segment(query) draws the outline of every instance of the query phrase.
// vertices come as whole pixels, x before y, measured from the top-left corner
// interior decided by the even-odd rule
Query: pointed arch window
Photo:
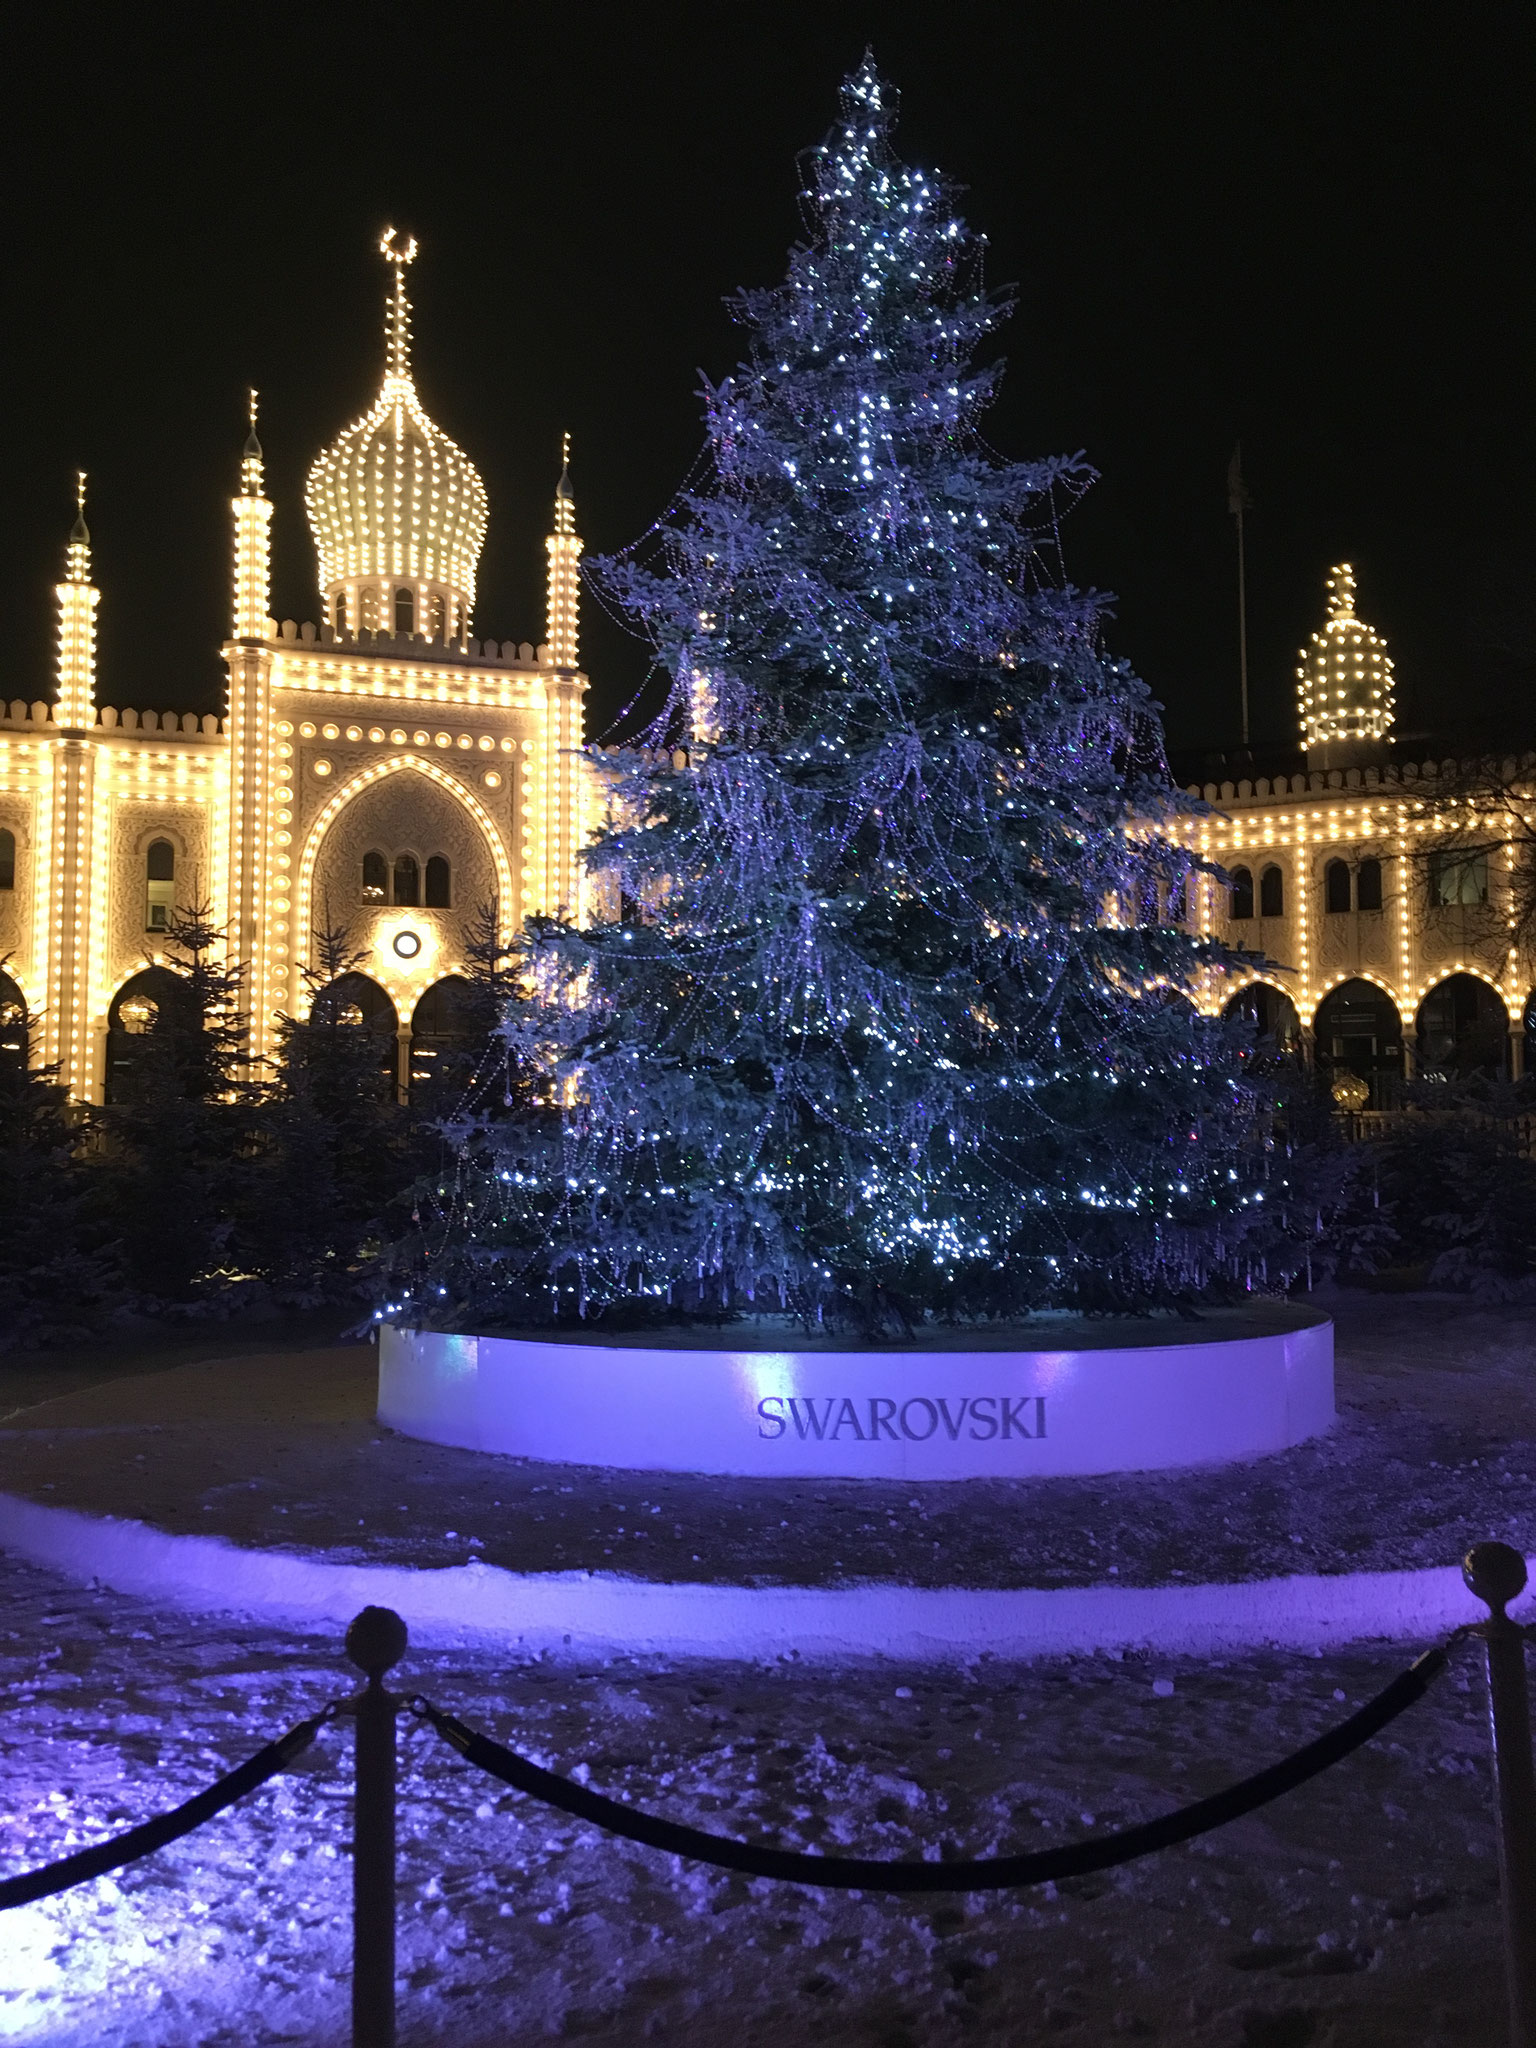
[[[401,587],[395,590],[393,601],[394,630],[396,634],[411,634],[415,629],[415,605],[413,592],[409,588]]]
[[[424,903],[426,907],[448,908],[451,901],[451,872],[448,858],[439,854],[428,858],[425,868],[425,884]]]
[[[1253,918],[1255,907],[1253,875],[1247,866],[1240,866],[1231,871],[1231,915],[1234,920],[1246,920]]]
[[[376,848],[364,853],[362,864],[362,897],[365,902],[385,902],[388,896],[389,870],[385,855]]]
[[[151,843],[146,854],[146,893],[145,930],[163,932],[170,930],[174,907],[175,879],[175,851],[168,840],[160,839]]]
[[[420,901],[420,869],[416,857],[410,853],[400,853],[395,858],[393,872],[394,889],[393,900],[396,905],[417,906]]]
[[[1325,906],[1328,913],[1347,913],[1351,906],[1351,880],[1349,866],[1341,859],[1332,859],[1325,866]]]
[[[1366,858],[1359,863],[1356,879],[1356,894],[1357,908],[1361,911],[1380,911],[1383,906],[1382,881],[1382,869],[1380,859]]]
[[[1284,887],[1282,871],[1278,866],[1272,864],[1263,869],[1260,879],[1260,916],[1266,918],[1283,916],[1284,912]]]
[[[348,613],[345,593],[338,593],[335,598],[333,607],[334,629],[338,636],[345,637],[348,631]]]
[[[13,891],[16,884],[16,841],[14,832],[8,828],[0,828],[0,891]]]

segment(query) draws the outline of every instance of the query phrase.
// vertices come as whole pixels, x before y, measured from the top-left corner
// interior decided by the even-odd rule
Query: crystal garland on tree
[[[1267,1229],[1262,1104],[1240,1032],[1196,1014],[1187,998],[1240,958],[1189,931],[1183,909],[1200,864],[1169,829],[1196,806],[1171,789],[1155,708],[1143,683],[1102,649],[1103,597],[1074,588],[1059,571],[1059,514],[1093,479],[1082,458],[1005,462],[977,430],[1001,374],[975,357],[1013,302],[983,287],[980,250],[941,179],[899,163],[890,145],[896,98],[868,59],[844,86],[841,121],[810,161],[806,230],[783,285],[736,298],[750,359],[706,397],[709,471],[638,548],[596,565],[600,585],[651,640],[671,688],[643,744],[598,761],[611,786],[608,822],[587,860],[604,915],[584,928],[535,920],[522,943],[527,1000],[511,1005],[503,1030],[520,1085],[503,1115],[460,1118],[417,1234],[397,1249],[389,1314],[454,1322],[781,1309],[877,1331],[1058,1303],[1136,1310],[1244,1280]]]

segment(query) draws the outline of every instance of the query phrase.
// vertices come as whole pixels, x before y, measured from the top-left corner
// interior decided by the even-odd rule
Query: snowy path
[[[679,1866],[530,1809],[419,1733],[408,1735],[402,1811],[402,2047],[501,2048],[550,2038],[780,2048],[826,2041],[866,2048],[1157,2038],[1198,2048],[1436,2048],[1501,2037],[1501,1988],[1481,1686],[1469,1653],[1450,1679],[1375,1745],[1303,1791],[1213,1838],[1061,1892],[914,1904],[770,1888]],[[988,1661],[953,1671],[639,1664],[511,1666],[484,1655],[414,1656],[400,1677],[563,1768],[589,1764],[593,1782],[707,1826],[892,1856],[937,1839],[974,1850],[1059,1840],[1176,1805],[1292,1748],[1378,1686],[1404,1656],[1382,1649],[1190,1662],[1091,1659],[1018,1668]],[[247,2048],[283,2040],[339,2048],[346,2038],[345,1737],[328,1734],[295,1772],[185,1844],[64,1899],[0,1917],[0,2038],[66,2048]],[[338,1641],[156,1613],[5,1562],[0,1684],[9,1708],[0,1777],[4,1868],[16,1869],[166,1805],[338,1690]]]

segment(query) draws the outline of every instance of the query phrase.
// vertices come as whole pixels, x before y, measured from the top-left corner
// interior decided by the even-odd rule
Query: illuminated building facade
[[[1230,885],[1201,880],[1191,911],[1197,925],[1276,962],[1234,992],[1230,981],[1205,991],[1206,1008],[1243,1012],[1333,1074],[1335,1098],[1347,1109],[1387,1109],[1399,1079],[1476,1067],[1521,1076],[1536,963],[1512,942],[1510,853],[1489,845],[1487,828],[1458,834],[1442,789],[1456,764],[1400,762],[1392,757],[1393,668],[1383,639],[1356,615],[1354,570],[1342,563],[1328,577],[1329,617],[1298,655],[1297,683],[1305,772],[1189,786],[1218,813],[1194,823],[1191,843],[1229,873]]]
[[[534,912],[580,911],[577,852],[585,836],[584,677],[578,665],[579,541],[567,466],[558,482],[548,552],[547,632],[541,646],[472,638],[476,570],[488,520],[485,487],[471,462],[424,412],[412,380],[406,270],[416,251],[389,232],[380,247],[390,267],[384,379],[375,404],[314,461],[306,501],[319,561],[321,619],[301,625],[269,617],[269,523],[254,399],[233,516],[233,593],[225,716],[161,715],[96,705],[95,590],[83,492],[59,587],[56,701],[0,705],[0,1039],[59,1069],[75,1097],[110,1101],[152,1013],[164,944],[178,907],[206,901],[246,970],[253,1057],[271,1052],[280,1013],[306,1013],[319,932],[342,930],[365,960],[330,999],[396,1034],[400,1088],[451,1032],[468,926],[489,903],[506,931]]]

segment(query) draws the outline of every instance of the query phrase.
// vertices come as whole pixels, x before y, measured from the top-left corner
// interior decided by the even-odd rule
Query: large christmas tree
[[[465,1321],[783,1311],[875,1332],[1055,1303],[1115,1309],[1183,1302],[1244,1276],[1264,1171],[1256,1098],[1233,1034],[1181,999],[1227,958],[1184,921],[1196,863],[1172,827],[1191,808],[1171,787],[1147,688],[1103,647],[1104,600],[1064,581],[1057,554],[1059,514],[1092,479],[1081,458],[1014,463],[997,456],[978,431],[1000,373],[977,358],[1012,301],[983,287],[980,250],[942,179],[898,162],[890,145],[896,97],[868,60],[844,86],[841,120],[809,162],[805,238],[782,285],[736,299],[750,354],[735,376],[706,392],[709,472],[641,548],[597,566],[604,587],[652,641],[671,688],[641,746],[605,759],[610,821],[588,857],[599,921],[535,924],[524,943],[530,999],[503,1026],[522,1084],[512,1114],[459,1126],[399,1266],[391,1313]]]

